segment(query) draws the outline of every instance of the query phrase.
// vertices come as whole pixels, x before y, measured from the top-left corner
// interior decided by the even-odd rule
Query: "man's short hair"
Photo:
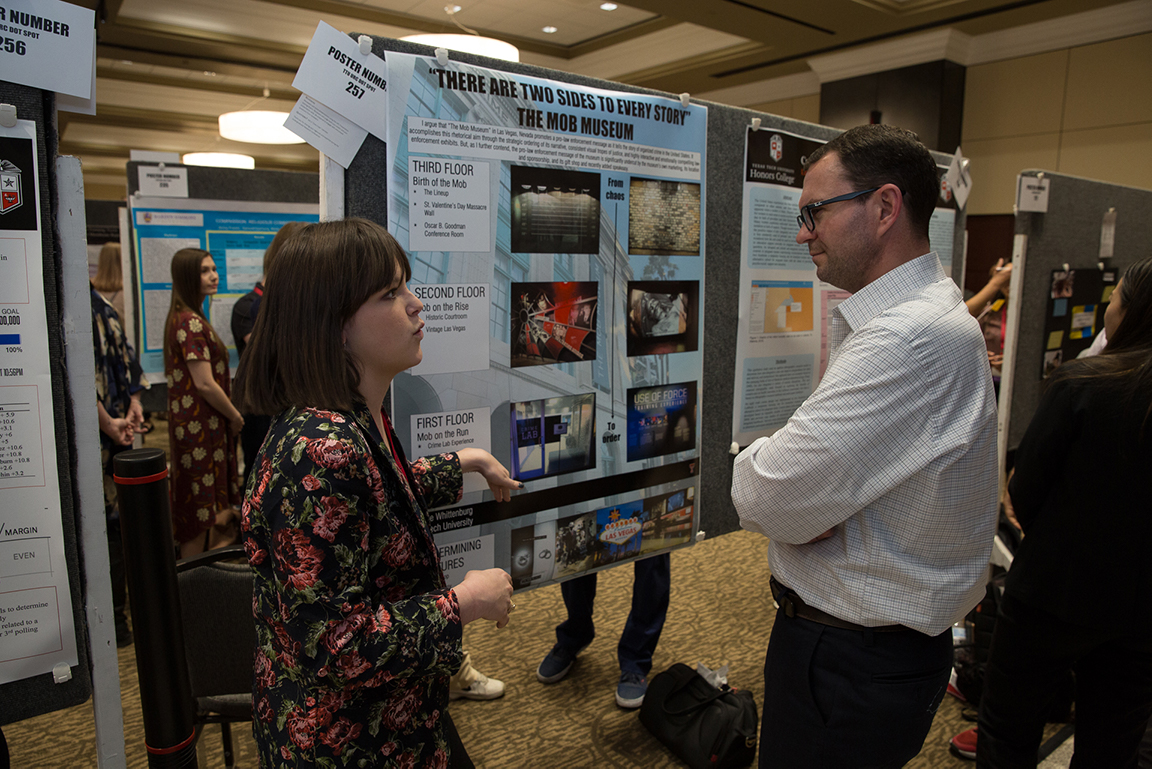
[[[939,177],[936,165],[929,151],[912,132],[892,126],[882,125],[862,125],[848,130],[819,148],[809,156],[804,166],[805,172],[821,159],[832,152],[836,154],[854,191],[867,189],[893,183],[901,189],[911,225],[916,232],[928,238],[929,223],[939,196]]]

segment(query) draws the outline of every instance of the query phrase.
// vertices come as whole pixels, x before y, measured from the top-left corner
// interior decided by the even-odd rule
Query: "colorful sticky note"
[[[1062,330],[1050,332],[1048,340],[1047,347],[1048,350],[1054,350],[1060,348],[1062,341],[1064,332]]]
[[[1062,298],[1053,300],[1053,317],[1063,317],[1067,314],[1068,302],[1067,298]]]
[[[1107,285],[1103,287],[1102,296],[1100,301],[1103,303],[1110,302],[1112,294],[1115,288],[1115,285]]]

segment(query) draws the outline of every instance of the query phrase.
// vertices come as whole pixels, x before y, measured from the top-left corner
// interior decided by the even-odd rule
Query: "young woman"
[[[1025,535],[1008,574],[1002,612],[994,632],[982,697],[976,758],[980,767],[1035,767],[1048,702],[1069,667],[1076,673],[1076,730],[1074,767],[1135,767],[1138,746],[1152,710],[1152,560],[1147,552],[1152,541],[1152,504],[1143,481],[1152,467],[1152,258],[1131,265],[1115,290],[1105,316],[1108,345],[1100,355],[1066,363],[1057,370],[1016,453],[1015,473],[1008,489]]]
[[[513,607],[510,575],[499,569],[469,572],[455,589],[446,586],[425,508],[459,500],[463,472],[481,472],[498,502],[520,486],[488,452],[471,448],[409,463],[382,407],[393,376],[421,362],[422,304],[405,286],[411,271],[404,251],[383,228],[362,219],[309,224],[285,243],[267,277],[269,286],[237,378],[237,399],[246,412],[275,414],[248,486],[242,521],[246,550],[255,574],[254,610],[257,627],[253,729],[264,768],[328,766],[470,766],[448,714],[449,676],[462,666],[462,626],[475,619],[489,619],[503,628]]]
[[[174,255],[171,266],[173,289],[164,340],[164,356],[168,390],[168,424],[171,452],[170,492],[174,537],[179,544],[181,558],[233,542],[238,537],[235,525],[241,500],[235,446],[244,419],[229,398],[230,380],[228,350],[202,313],[204,299],[215,294],[220,280],[211,254],[199,249],[182,249]]]
[[[105,299],[116,309],[118,315],[122,322],[125,310],[121,258],[121,248],[119,243],[109,242],[103,245],[100,252],[98,261],[97,272],[92,282],[98,292]]]

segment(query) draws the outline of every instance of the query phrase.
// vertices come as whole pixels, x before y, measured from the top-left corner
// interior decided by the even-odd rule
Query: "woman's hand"
[[[243,427],[244,423],[243,416],[238,413],[233,417],[229,418],[229,425],[233,435],[239,435]]]
[[[486,619],[496,622],[497,628],[503,628],[509,621],[509,612],[512,607],[512,582],[509,574],[502,569],[494,568],[485,570],[474,570],[467,572],[464,581],[454,589],[457,597],[462,626],[476,619]]]
[[[479,472],[488,483],[496,502],[510,501],[512,489],[523,489],[523,484],[511,478],[507,469],[488,452],[482,449],[466,448],[458,451],[457,453],[463,472]]]

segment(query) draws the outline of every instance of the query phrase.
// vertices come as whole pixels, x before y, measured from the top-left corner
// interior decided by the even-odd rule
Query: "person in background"
[[[93,285],[90,290],[95,368],[95,379],[103,477],[104,504],[113,600],[113,615],[118,648],[129,645],[134,641],[126,619],[126,581],[116,488],[113,478],[113,459],[116,454],[131,448],[136,434],[141,433],[144,417],[139,394],[150,385],[143,374],[135,352],[126,339],[118,312]]]
[[[735,459],[731,494],[743,527],[767,535],[772,592],[779,606],[767,648],[760,767],[901,767],[918,754],[947,685],[952,662],[952,626],[983,598],[997,515],[996,405],[981,331],[929,245],[928,227],[938,192],[937,169],[930,153],[909,131],[874,124],[851,129],[815,151],[806,162],[796,242],[807,246],[820,280],[854,293],[831,312],[828,368],[816,390],[773,436],[758,439]]]
[[[164,357],[168,391],[168,426],[171,451],[171,472],[170,491],[173,532],[182,558],[237,541],[236,521],[241,498],[236,458],[236,439],[245,420],[229,399],[231,383],[228,350],[203,313],[203,301],[217,292],[219,279],[211,253],[190,247],[177,251],[172,260],[172,296],[164,335]]]
[[[98,260],[97,272],[92,282],[96,290],[115,308],[119,318],[123,319],[125,312],[120,244],[115,242],[108,242],[102,246]]]
[[[287,222],[280,229],[264,253],[261,276],[252,290],[240,298],[233,307],[230,325],[238,356],[242,359],[256,321],[265,288],[264,282],[271,265],[286,239],[303,227],[304,222]],[[247,487],[255,457],[270,425],[270,416],[245,414],[243,427],[240,433],[240,442],[244,466],[242,479],[243,487]]]
[[[994,381],[998,387],[1001,371],[1007,325],[1007,314],[1012,263],[1005,265],[1002,257],[992,269],[989,280],[983,288],[965,302],[969,312],[979,321],[985,340],[989,363],[991,367]]]
[[[447,711],[450,675],[462,666],[462,627],[483,618],[505,627],[513,604],[511,576],[500,568],[468,572],[458,586],[447,588],[426,509],[459,500],[465,471],[481,473],[498,503],[521,486],[489,452],[470,448],[409,462],[382,406],[393,377],[422,361],[423,304],[407,287],[410,269],[406,253],[382,227],[360,218],[309,224],[287,240],[269,270],[269,287],[235,383],[238,401],[247,412],[276,415],[256,460],[243,508],[244,545],[255,574],[254,607],[258,644],[255,661],[253,729],[263,768],[366,766],[472,766]]]
[[[634,570],[631,608],[617,647],[617,657],[621,672],[615,692],[616,703],[620,708],[635,709],[643,704],[654,653],[663,629],[670,600],[670,554],[664,553],[634,562]],[[593,611],[598,575],[592,573],[561,583],[561,591],[567,614],[566,620],[556,627],[556,643],[537,667],[537,679],[546,684],[557,683],[568,675],[579,652],[591,643],[595,635]]]
[[[1146,553],[1152,537],[1152,507],[1141,479],[1152,465],[1152,257],[1129,266],[1116,288],[1104,316],[1108,343],[1099,355],[1066,363],[1054,373],[1018,448],[1009,493],[1024,536],[1008,573],[1001,611],[992,640],[978,719],[977,767],[1035,767],[1048,702],[1062,671],[1071,667],[1076,673],[1076,728],[1073,767],[1135,767],[1139,746],[1152,712],[1152,614],[1147,603],[1152,584],[1152,563]]]

